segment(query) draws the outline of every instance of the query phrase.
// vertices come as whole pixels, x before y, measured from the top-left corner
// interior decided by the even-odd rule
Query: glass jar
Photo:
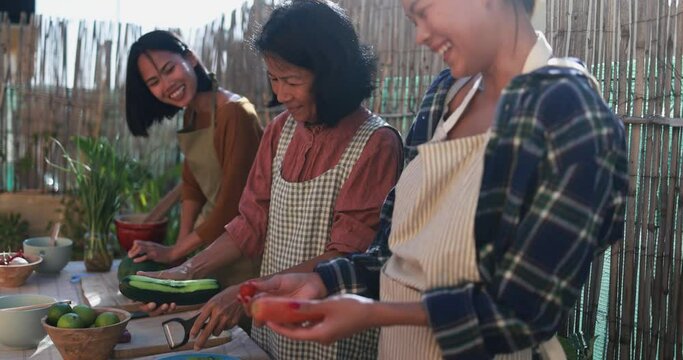
[[[111,268],[113,260],[113,253],[108,232],[89,232],[85,234],[84,251],[84,261],[85,267],[88,272],[108,272]]]

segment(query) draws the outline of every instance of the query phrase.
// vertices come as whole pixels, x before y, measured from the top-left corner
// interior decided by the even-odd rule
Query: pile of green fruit
[[[120,321],[117,315],[111,312],[103,312],[98,315],[95,310],[85,305],[80,304],[73,307],[66,303],[56,303],[49,308],[47,318],[47,324],[61,328],[92,328],[108,326],[118,323]]]

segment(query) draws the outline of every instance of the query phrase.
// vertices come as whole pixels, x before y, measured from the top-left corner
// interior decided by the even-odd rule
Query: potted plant
[[[105,272],[110,270],[113,258],[110,230],[115,216],[121,205],[127,184],[130,180],[132,167],[138,165],[126,155],[120,155],[109,141],[105,138],[76,137],[74,140],[77,151],[77,156],[70,155],[59,141],[54,139],[55,144],[62,150],[67,167],[54,166],[73,174],[75,182],[74,192],[81,208],[85,228],[84,251],[84,261],[87,271]]]

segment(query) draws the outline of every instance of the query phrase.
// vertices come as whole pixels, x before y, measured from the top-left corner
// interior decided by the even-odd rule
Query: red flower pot
[[[121,249],[127,252],[132,246],[135,240],[152,241],[150,242],[162,243],[166,237],[167,225],[168,220],[165,218],[157,222],[141,223],[147,214],[129,214],[127,215],[120,215],[115,218],[116,233]]]

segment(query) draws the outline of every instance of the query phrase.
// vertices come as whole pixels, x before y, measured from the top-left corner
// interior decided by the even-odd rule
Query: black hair
[[[528,15],[532,15],[535,7],[536,0],[513,0],[516,6],[517,5],[522,5],[525,11]]]
[[[374,88],[377,60],[371,48],[360,43],[350,18],[338,5],[326,0],[290,0],[276,7],[253,42],[254,47],[264,56],[273,56],[294,65],[311,71],[314,75],[313,91],[317,110],[317,122],[333,127],[337,122],[358,108],[363,100],[370,96]],[[275,93],[271,105],[278,104]]]
[[[523,0],[523,4],[528,14],[532,14],[534,10],[536,1],[534,0]]]
[[[188,46],[177,36],[171,32],[162,30],[155,30],[145,34],[135,41],[130,48],[127,61],[125,98],[126,120],[128,127],[132,134],[136,136],[148,136],[148,130],[155,122],[160,122],[165,118],[172,118],[181,108],[164,103],[157,99],[150,91],[140,74],[138,64],[139,57],[149,51],[162,50],[180,54],[184,56],[190,53]],[[211,81],[209,75],[203,66],[199,62],[194,68],[197,79],[197,92],[211,90]]]

